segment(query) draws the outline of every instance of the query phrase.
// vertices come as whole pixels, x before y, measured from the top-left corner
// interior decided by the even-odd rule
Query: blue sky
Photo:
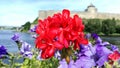
[[[38,15],[38,11],[41,10],[61,10],[65,8],[71,10],[84,11],[89,4],[90,6],[90,3],[93,3],[97,8],[99,12],[103,12],[116,13],[120,13],[120,0],[0,0],[0,26],[20,26],[24,24],[24,23],[28,21],[32,22]]]

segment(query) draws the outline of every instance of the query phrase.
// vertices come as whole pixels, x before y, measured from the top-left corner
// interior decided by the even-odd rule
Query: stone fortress
[[[71,16],[75,15],[73,14],[78,14],[81,18],[90,19],[96,18],[101,19],[110,19],[114,18],[120,20],[120,14],[110,13],[104,13],[98,12],[96,7],[92,4],[91,4],[87,7],[88,8],[84,10],[86,11],[71,11]],[[39,13],[38,19],[43,19],[49,17],[47,16],[51,16],[55,13],[62,12],[58,10],[59,11],[53,10],[40,10]]]

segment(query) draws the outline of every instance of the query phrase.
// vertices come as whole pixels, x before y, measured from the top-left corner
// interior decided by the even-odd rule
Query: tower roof
[[[88,9],[85,9],[86,12],[95,13],[97,12],[97,8],[91,3],[87,8]]]
[[[87,7],[95,7],[92,3]]]

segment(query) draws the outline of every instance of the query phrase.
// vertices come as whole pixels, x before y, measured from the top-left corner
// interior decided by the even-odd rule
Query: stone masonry
[[[97,8],[92,4],[91,4],[87,7],[88,8],[84,10],[86,11],[81,12],[83,11],[71,11],[71,16],[75,15],[73,14],[78,14],[81,18],[90,19],[96,18],[103,19],[110,19],[114,18],[120,20],[120,14],[110,13],[105,13],[97,12]],[[49,17],[47,16],[51,16],[55,13],[62,12],[60,10],[56,11],[57,10],[41,10],[39,11],[39,15],[38,19],[43,19]]]

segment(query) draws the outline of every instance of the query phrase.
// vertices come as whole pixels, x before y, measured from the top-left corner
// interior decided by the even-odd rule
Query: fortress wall
[[[40,12],[39,10],[39,15],[38,19],[42,19],[46,17],[46,13],[48,12],[42,10]]]
[[[96,18],[105,19],[114,19],[112,18],[119,19],[120,21],[120,14],[116,14],[108,13],[98,13],[96,17]]]
[[[40,11],[39,12],[39,18],[37,19],[43,19],[48,17],[49,16],[53,16],[54,13],[59,13],[60,12],[61,14],[61,11],[55,11],[51,10],[45,11],[46,10],[42,10]],[[87,19],[91,18],[95,18],[95,15],[97,15],[92,13],[91,15],[91,13],[83,12],[75,11],[71,11],[71,14],[70,14],[73,18],[73,15],[78,14],[79,16],[79,17],[83,18],[87,18]]]
[[[81,18],[91,19],[92,18],[107,19],[111,19],[114,18],[120,20],[120,14],[104,13],[97,13],[83,12],[75,11],[71,11],[71,16],[76,15],[74,14],[78,14]],[[43,19],[48,17],[49,16],[53,16],[54,13],[62,12],[58,10],[58,11],[51,10],[45,11],[47,10],[42,10],[40,11],[39,12],[39,18],[37,19]]]
[[[41,10],[39,11],[39,15],[38,19],[43,19],[48,17],[49,16],[53,16],[53,14],[61,12],[60,13],[62,12],[60,11],[48,10],[49,11]],[[85,14],[87,13],[83,12],[75,11],[71,11],[71,14],[69,15],[73,16],[75,14],[81,14],[78,16],[82,17],[85,17]]]

